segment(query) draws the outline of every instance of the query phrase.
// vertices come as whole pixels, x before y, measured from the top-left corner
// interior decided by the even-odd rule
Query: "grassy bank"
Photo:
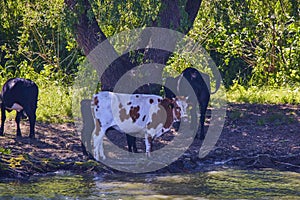
[[[77,109],[72,109],[72,100],[74,100],[73,95],[72,88],[59,83],[47,80],[38,80],[37,78],[36,82],[39,87],[39,97],[37,115],[37,120],[43,122],[55,123],[72,122],[75,110],[79,110],[79,104]],[[246,103],[269,104],[300,104],[300,88],[298,87],[291,88],[291,87],[274,88],[272,87],[254,87],[246,88],[240,85],[235,85],[226,92],[228,102],[235,103]],[[15,117],[15,112],[12,112],[7,115],[11,119]],[[2,86],[5,82],[1,82]]]
[[[247,103],[270,104],[300,104],[300,87],[261,87],[251,86],[253,87],[246,88],[240,85],[235,85],[227,91],[227,99],[229,102],[238,103]]]

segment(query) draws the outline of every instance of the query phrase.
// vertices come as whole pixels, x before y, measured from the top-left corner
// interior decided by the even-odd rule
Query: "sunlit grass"
[[[50,84],[40,86],[39,89],[39,97],[37,113],[37,119],[38,121],[49,122],[55,123],[68,122],[72,121],[72,111],[71,98],[68,91],[68,88],[59,85],[48,83]]]
[[[300,104],[300,87],[292,87],[294,88],[288,87],[275,88],[271,87],[259,87],[253,86],[249,88],[246,88],[240,85],[235,85],[228,90],[226,96],[227,94],[227,99],[229,102],[250,103],[271,104]]]

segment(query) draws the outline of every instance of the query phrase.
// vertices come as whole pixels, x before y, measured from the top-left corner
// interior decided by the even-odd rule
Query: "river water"
[[[166,175],[144,174],[122,175],[101,175],[97,176],[83,175],[77,175],[64,172],[49,176],[32,178],[29,182],[12,181],[6,180],[0,182],[0,199],[64,199],[68,200],[75,199],[173,199],[300,199],[300,174],[292,172],[264,171],[254,171],[226,170],[224,171],[215,171],[202,173],[186,174],[170,174]]]

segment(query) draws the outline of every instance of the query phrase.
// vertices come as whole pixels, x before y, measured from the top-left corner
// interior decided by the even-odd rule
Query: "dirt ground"
[[[200,159],[198,156],[199,149],[202,145],[202,141],[196,139],[185,153],[177,160],[168,166],[154,173],[178,173],[183,172],[188,173],[231,168],[240,169],[256,169],[269,168],[277,170],[286,170],[300,173],[300,105],[272,105],[250,104],[229,104],[227,110],[227,114],[224,127],[222,133],[212,151],[210,151],[206,157]],[[23,138],[16,138],[15,134],[16,128],[14,120],[6,121],[5,128],[5,136],[0,137],[0,177],[5,178],[27,178],[33,175],[43,175],[62,170],[69,170],[76,173],[88,172],[93,173],[122,173],[110,168],[90,159],[82,153],[80,134],[76,129],[75,124],[53,124],[37,123],[36,128],[36,139],[31,141],[28,137],[29,128],[27,120],[22,122],[22,127]],[[107,135],[111,140],[126,148],[126,137],[112,132]],[[156,147],[168,144],[173,137],[173,133],[169,133],[153,142]],[[139,152],[143,153],[144,147],[143,140],[138,138],[138,144]],[[206,124],[206,130],[209,123],[209,115]]]

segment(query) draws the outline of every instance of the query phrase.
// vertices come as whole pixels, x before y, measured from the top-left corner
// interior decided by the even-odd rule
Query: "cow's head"
[[[178,98],[170,99],[166,98],[161,101],[161,104],[164,108],[166,112],[167,116],[166,122],[164,127],[167,128],[168,128],[173,124],[174,127],[177,131],[179,129],[175,127],[176,125],[176,123],[179,127],[181,119],[187,117],[187,113],[186,112],[188,104],[187,103],[185,97]],[[175,126],[174,125],[175,123]]]
[[[174,116],[173,126],[176,132],[177,130],[178,132],[180,125],[180,123],[183,119],[183,121],[187,121],[188,119],[187,111],[188,105],[187,101],[188,97],[180,96],[178,96],[172,100],[176,101],[175,102]]]
[[[177,105],[180,109],[180,119],[185,118],[189,117],[188,116],[187,113],[187,109],[189,105],[187,101],[188,99],[188,97],[182,96],[178,96],[172,100],[176,100],[175,101]]]

